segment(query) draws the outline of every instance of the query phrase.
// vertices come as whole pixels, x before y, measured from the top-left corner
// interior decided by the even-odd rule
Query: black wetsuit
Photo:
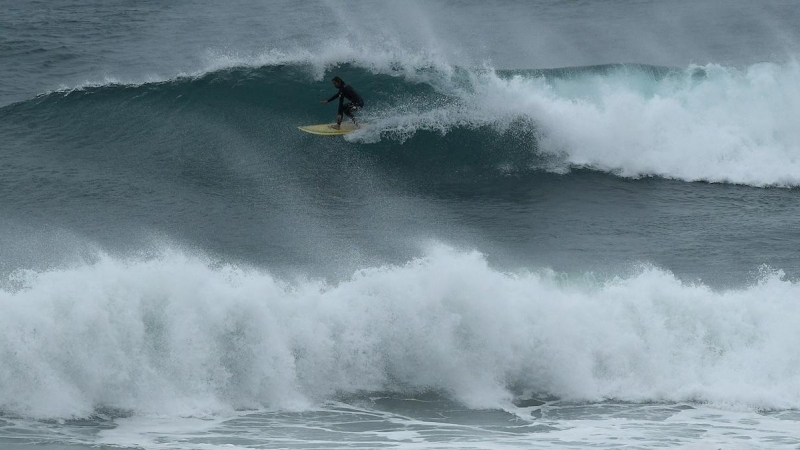
[[[361,96],[350,86],[346,84],[343,84],[339,91],[328,100],[328,103],[339,97],[338,115],[344,114],[354,120],[353,112],[363,107],[364,102]],[[344,99],[349,99],[350,103],[344,104]]]

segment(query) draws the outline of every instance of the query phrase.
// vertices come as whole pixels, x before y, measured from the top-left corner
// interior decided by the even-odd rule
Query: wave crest
[[[322,60],[311,54],[269,54],[262,58],[221,61],[222,66],[250,63],[255,65],[222,69],[203,75],[144,85],[111,85],[58,93],[1,109],[0,115],[21,122],[42,117],[71,114],[80,108],[88,127],[95,113],[106,118],[108,109],[130,108],[146,102],[149,117],[130,117],[108,127],[128,127],[130,123],[167,115],[174,127],[184,126],[186,118],[197,116],[197,107],[211,100],[220,116],[249,106],[265,120],[285,123],[288,128],[301,123],[324,122],[332,117],[334,107],[320,108],[315,101],[332,93],[328,83],[320,79],[324,73],[336,72],[358,88],[368,100],[363,118],[370,126],[347,137],[350,142],[363,144],[383,142],[391,152],[408,152],[408,146],[425,161],[437,160],[437,153],[456,154],[473,141],[489,147],[482,154],[496,154],[478,165],[494,170],[504,170],[509,154],[528,154],[516,169],[567,171],[576,168],[589,168],[631,178],[654,176],[683,180],[742,184],[756,186],[800,186],[800,131],[793,120],[800,108],[800,64],[757,64],[742,70],[714,65],[679,70],[647,66],[617,65],[553,70],[501,71],[488,67],[470,69],[431,63],[435,58],[412,59],[407,55],[369,53],[374,58],[359,58],[355,48]],[[449,135],[455,131],[472,133],[460,140],[431,145],[425,134]],[[498,135],[510,133],[525,138],[503,142],[504,147],[493,144]],[[91,99],[105,98],[105,105],[91,105]],[[175,110],[185,111],[186,117],[172,115]]]

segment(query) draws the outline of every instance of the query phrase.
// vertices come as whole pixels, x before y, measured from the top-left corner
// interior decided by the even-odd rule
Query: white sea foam
[[[638,275],[601,282],[573,282],[553,272],[507,274],[493,269],[478,252],[460,252],[441,246],[404,265],[367,268],[335,286],[319,281],[282,282],[261,271],[228,266],[216,267],[196,258],[174,253],[146,261],[123,261],[103,256],[95,264],[41,273],[21,273],[0,294],[0,406],[2,410],[34,417],[86,416],[99,406],[160,414],[201,414],[235,408],[268,407],[298,410],[342,392],[438,390],[472,407],[494,407],[510,401],[509,388],[548,393],[572,400],[695,401],[736,408],[800,408],[800,337],[795,329],[800,317],[799,286],[775,273],[765,274],[760,282],[743,290],[718,292],[704,286],[683,284],[670,274],[655,268],[644,268]]]
[[[540,81],[521,78],[494,81],[494,85],[516,97],[507,101],[529,114],[541,127],[541,147],[543,151],[562,154],[570,164],[612,171],[631,177],[654,175],[691,181],[729,182],[760,186],[769,185],[800,186],[800,129],[796,124],[800,108],[800,65],[795,63],[787,65],[761,64],[740,70],[712,65],[703,67],[706,78],[696,78],[691,75],[699,68],[689,68],[683,76],[671,76],[655,81],[642,74],[587,77],[574,81],[552,84],[543,89]]]
[[[456,127],[494,126],[503,128],[522,118],[536,130],[538,141],[536,151],[562,159],[561,170],[575,166],[611,172],[627,177],[658,176],[689,181],[725,182],[758,186],[800,186],[800,127],[796,126],[800,106],[800,64],[788,63],[783,65],[764,63],[741,69],[712,65],[693,67],[657,78],[645,71],[629,68],[600,73],[584,70],[563,78],[534,75],[503,76],[490,68],[471,71],[466,84],[451,73],[442,74],[444,92],[459,100],[446,107],[431,105],[426,109],[418,98],[412,111],[405,106],[376,113],[377,125],[372,131],[354,139],[372,143],[382,136],[406,139],[421,130],[433,130],[445,133]]]

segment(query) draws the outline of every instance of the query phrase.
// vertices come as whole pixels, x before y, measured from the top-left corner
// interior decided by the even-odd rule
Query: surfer
[[[361,109],[364,104],[362,97],[350,86],[345,83],[340,77],[337,76],[332,79],[332,84],[338,89],[337,93],[327,100],[321,100],[320,103],[328,103],[339,97],[339,102],[336,123],[330,127],[334,129],[340,129],[341,124],[344,114],[351,118],[354,124],[358,127],[358,123],[354,117],[353,113]],[[343,103],[345,98],[350,101],[346,104]]]

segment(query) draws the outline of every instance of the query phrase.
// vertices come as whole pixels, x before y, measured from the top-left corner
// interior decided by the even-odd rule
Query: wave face
[[[612,398],[625,401],[704,402],[738,408],[800,408],[796,323],[800,319],[799,286],[767,270],[758,282],[745,289],[721,292],[680,282],[668,272],[646,267],[629,277],[604,280],[545,272],[505,273],[491,268],[482,255],[435,245],[424,256],[403,265],[366,268],[336,286],[312,280],[285,283],[260,270],[224,265],[215,267],[203,260],[172,252],[151,260],[125,261],[102,255],[96,263],[39,273],[19,271],[0,293],[5,312],[0,318],[0,408],[8,413],[39,417],[87,416],[98,408],[157,414],[201,414],[238,408],[263,407],[301,409],[311,403],[363,392],[440,392],[475,408],[502,406],[521,393],[543,393],[583,402]]]
[[[792,119],[800,109],[800,64],[757,64],[741,70],[715,65],[690,67],[684,70],[626,65],[526,71],[469,70],[445,65],[427,65],[427,59],[395,61],[387,56],[360,59],[335,71],[366,95],[368,106],[363,118],[371,126],[349,138],[352,143],[371,143],[373,152],[392,152],[413,168],[441,172],[443,167],[501,172],[544,170],[562,172],[582,167],[632,178],[655,176],[680,180],[765,186],[797,186],[800,182],[800,132]],[[268,130],[288,130],[299,124],[330,120],[334,107],[318,108],[315,101],[331,94],[324,70],[334,61],[303,54],[271,54],[245,60],[218,60],[218,64],[267,63],[279,65],[222,69],[197,77],[140,85],[109,85],[55,93],[2,108],[3,132],[13,138],[35,128],[39,140],[59,140],[83,144],[81,149],[137,142],[137,152],[144,158],[176,152],[176,148],[211,146],[205,141],[221,127],[238,129],[236,138],[267,139],[275,151],[287,151],[290,143],[304,142],[302,136],[273,135]],[[103,130],[113,130],[113,136],[99,134]]]

